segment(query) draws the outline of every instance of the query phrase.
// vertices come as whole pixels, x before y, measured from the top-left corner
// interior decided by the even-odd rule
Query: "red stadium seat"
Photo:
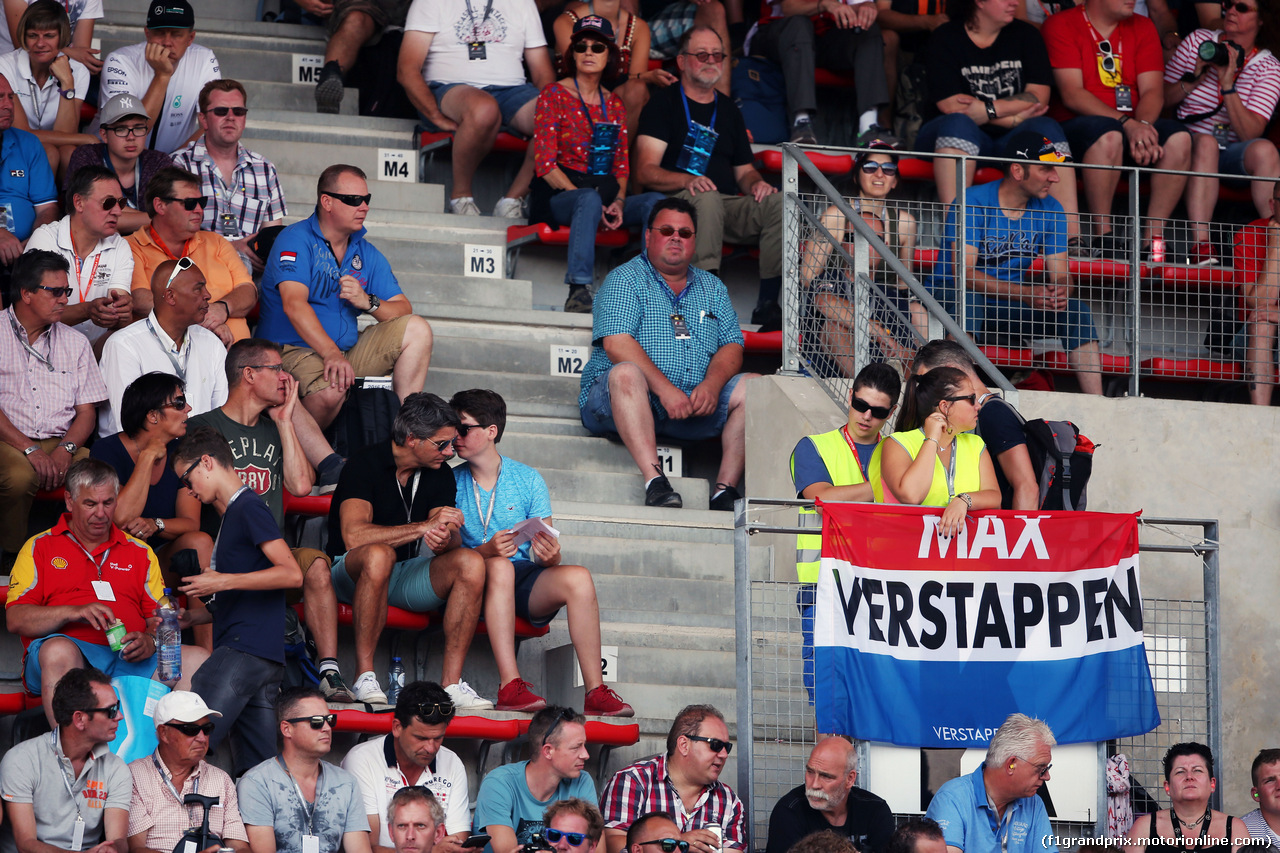
[[[844,154],[826,154],[815,151],[805,151],[804,154],[817,169],[825,175],[832,178],[842,177],[852,172],[853,160],[852,155]],[[782,173],[783,156],[781,151],[776,149],[766,149],[757,153],[757,159],[763,171],[771,173]]]
[[[1233,362],[1222,362],[1211,359],[1194,358],[1190,359],[1179,359],[1167,357],[1155,357],[1142,362],[1143,371],[1155,377],[1173,379],[1200,379],[1224,382],[1239,381],[1241,377],[1241,367]]]

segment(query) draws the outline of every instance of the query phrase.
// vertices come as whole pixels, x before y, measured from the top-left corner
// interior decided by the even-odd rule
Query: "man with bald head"
[[[681,834],[673,820],[664,812],[654,811],[641,816],[632,823],[625,836],[626,846],[621,853],[658,853],[669,848],[674,849],[674,842],[681,840]]]
[[[863,853],[884,853],[895,826],[893,815],[885,800],[854,785],[858,774],[858,759],[856,747],[843,737],[825,737],[815,745],[805,765],[805,781],[782,797],[775,806],[770,817],[767,853],[785,853],[798,841],[812,833],[829,830],[847,838]]]
[[[222,405],[229,395],[224,368],[227,347],[219,336],[201,325],[209,310],[210,296],[203,271],[188,256],[160,264],[151,278],[151,291],[155,298],[150,315],[111,335],[103,349],[101,368],[108,392],[108,402],[99,411],[99,434],[105,437],[121,431],[119,412],[124,390],[132,381],[147,372],[159,371],[178,376],[185,383],[185,398],[192,415],[202,414]]]

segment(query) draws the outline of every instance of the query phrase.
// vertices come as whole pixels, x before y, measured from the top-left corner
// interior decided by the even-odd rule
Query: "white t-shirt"
[[[31,130],[52,130],[57,116],[61,96],[56,78],[50,73],[43,87],[38,85],[31,70],[29,53],[22,48],[0,55],[0,72],[8,81],[19,100],[26,115]],[[88,92],[90,74],[86,66],[74,59],[68,59],[73,75],[73,86],[76,98],[83,100]]]
[[[547,43],[534,0],[413,0],[406,19],[405,32],[416,31],[434,34],[424,66],[424,79],[430,82],[463,83],[475,86],[512,86],[527,83],[522,61],[525,49],[545,47]],[[469,60],[469,42],[484,41],[485,60]],[[487,19],[485,15],[486,4],[492,1]]]
[[[102,0],[59,0],[67,11],[69,17],[71,30],[74,36],[78,21],[82,19],[101,19],[104,15],[103,4]],[[0,53],[6,53],[16,49],[10,38],[7,18],[2,5],[0,5]],[[26,0],[28,6],[36,0]]]
[[[67,259],[71,269],[68,279],[73,291],[67,304],[79,304],[107,296],[110,291],[130,292],[134,263],[132,251],[126,240],[118,234],[104,238],[85,258],[78,258],[75,253],[70,232],[70,215],[42,226],[33,232],[26,246],[26,251],[40,249],[55,252]],[[73,327],[94,342],[104,334],[105,330],[88,319]]]
[[[157,119],[154,143],[147,146],[165,153],[171,153],[184,146],[197,128],[198,95],[207,82],[221,78],[218,60],[210,49],[194,43],[187,48],[166,90],[163,114]],[[121,48],[107,55],[101,75],[99,108],[115,95],[126,93],[142,98],[154,77],[154,71],[145,60],[145,42]]]
[[[388,760],[387,753],[391,736],[387,735],[359,744],[348,752],[340,766],[358,779],[364,798],[366,814],[377,815],[380,823],[380,836],[373,844],[393,848],[387,820],[387,810],[393,795],[407,783],[395,762],[394,755]],[[467,774],[462,761],[452,750],[442,746],[436,756],[434,773],[425,767],[417,783],[430,789],[444,809],[446,833],[450,835],[470,830]]]

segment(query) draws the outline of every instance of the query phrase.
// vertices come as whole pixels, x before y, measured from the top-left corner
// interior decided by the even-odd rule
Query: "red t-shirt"
[[[1078,69],[1082,71],[1084,87],[1110,108],[1116,105],[1114,85],[1107,85],[1103,79],[1104,73],[1100,64],[1104,56],[1098,48],[1098,37],[1085,16],[1083,6],[1077,6],[1047,17],[1040,31],[1047,47],[1051,65],[1056,69]],[[1139,105],[1138,76],[1153,71],[1163,74],[1164,66],[1162,47],[1157,29],[1149,18],[1135,14],[1119,23],[1107,38],[1117,61],[1120,83],[1130,86],[1135,112]],[[1065,107],[1056,95],[1051,104],[1050,116],[1059,121],[1073,118],[1076,114]]]

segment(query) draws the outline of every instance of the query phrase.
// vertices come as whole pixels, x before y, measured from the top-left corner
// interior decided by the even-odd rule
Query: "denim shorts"
[[[529,608],[529,601],[533,587],[539,576],[548,569],[530,560],[513,560],[515,580],[515,612],[517,616],[529,622],[534,626],[541,627],[550,623],[558,613],[559,609],[544,617],[534,618],[531,614]]]
[[[39,694],[41,690],[41,671],[39,663],[39,649],[46,640],[55,637],[62,637],[74,642],[83,656],[88,666],[93,667],[112,677],[129,675],[149,679],[154,675],[158,661],[156,655],[134,662],[125,661],[118,652],[112,651],[109,646],[91,643],[62,634],[52,634],[32,642],[26,652],[23,674],[26,689],[31,693]]]
[[[702,440],[719,436],[727,420],[730,396],[743,374],[737,374],[729,380],[721,390],[716,411],[709,415],[671,420],[659,406],[655,394],[649,394],[651,408],[655,419],[655,431],[657,436],[680,440]],[[594,380],[581,414],[582,424],[593,434],[617,433],[612,412],[608,380],[613,367]]]
[[[430,565],[434,555],[428,549],[427,554],[395,563],[392,569],[387,595],[387,603],[391,606],[413,612],[422,613],[437,610],[446,602],[436,594],[430,582]],[[356,583],[345,568],[345,554],[335,558],[331,568],[332,585],[337,599],[343,603],[354,604]]]
[[[476,87],[489,94],[497,101],[502,119],[503,129],[510,129],[510,124],[518,111],[531,101],[537,99],[539,92],[538,88],[528,83],[509,86],[484,86]],[[466,83],[454,83],[428,82],[429,88],[439,104],[447,92],[457,86],[471,85]],[[440,132],[440,128],[432,123],[420,114],[420,118],[431,132]]]
[[[1074,157],[1078,161],[1083,160],[1087,151],[1105,134],[1113,131],[1123,133],[1122,125],[1119,120],[1108,116],[1089,116],[1074,117],[1061,123]],[[1158,142],[1163,147],[1174,134],[1189,132],[1186,126],[1174,119],[1159,118],[1152,124],[1158,135]],[[1134,163],[1127,142],[1123,146],[1124,153],[1123,162],[1130,165]]]

